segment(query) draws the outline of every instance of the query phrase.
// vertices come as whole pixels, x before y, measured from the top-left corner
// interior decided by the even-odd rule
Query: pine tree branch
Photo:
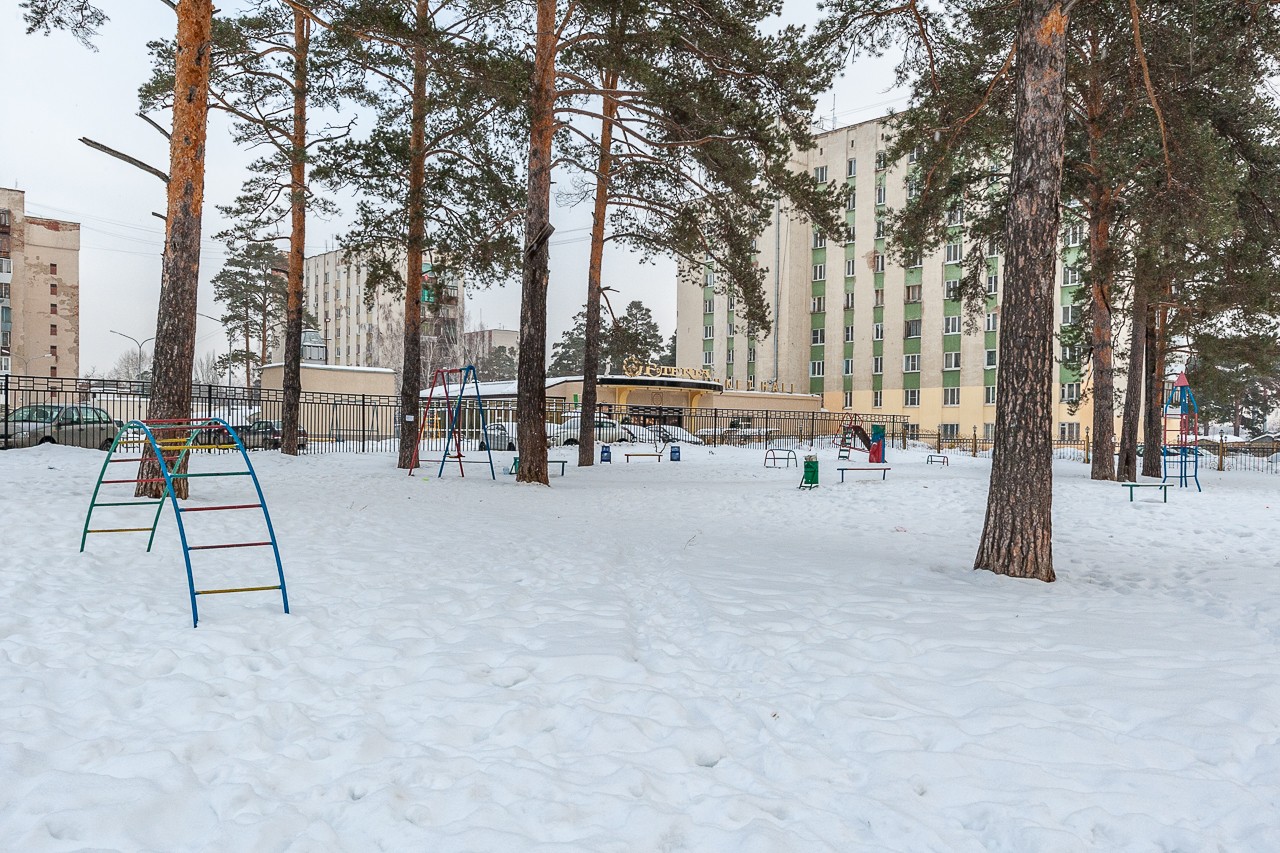
[[[86,145],[109,155],[157,177],[167,184],[170,179],[168,174],[161,170],[146,163],[86,137],[81,137],[79,141]]]

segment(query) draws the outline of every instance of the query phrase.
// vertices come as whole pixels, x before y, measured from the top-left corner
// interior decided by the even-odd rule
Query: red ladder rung
[[[261,508],[262,504],[239,505],[228,505],[201,507],[180,507],[180,511],[184,512],[203,511],[234,510]]]
[[[187,549],[191,551],[249,547],[256,547],[269,546],[273,543],[267,542],[234,543],[213,545],[191,546]]]

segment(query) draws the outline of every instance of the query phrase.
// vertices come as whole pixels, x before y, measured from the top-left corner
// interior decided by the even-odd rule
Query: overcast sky
[[[97,39],[98,53],[87,50],[64,32],[49,37],[25,36],[17,3],[5,3],[0,15],[0,78],[6,81],[0,101],[5,126],[0,136],[0,185],[26,191],[27,213],[81,222],[81,369],[105,371],[133,344],[111,333],[112,329],[144,340],[154,334],[164,224],[150,213],[165,210],[164,185],[157,179],[84,146],[77,139],[88,136],[158,166],[167,169],[167,141],[137,117],[136,90],[148,73],[147,41],[173,35],[173,18],[160,3],[135,0],[100,0],[112,18]],[[225,118],[211,112],[199,311],[216,317],[221,313],[208,282],[225,260],[225,246],[211,238],[224,225],[214,205],[230,202],[244,177],[249,155],[230,144]],[[552,211],[557,233],[553,238],[549,319],[550,339],[557,340],[585,299],[590,204]],[[905,105],[905,92],[894,89],[890,63],[882,60],[854,63],[821,104],[822,119],[844,125],[868,119]],[[666,337],[675,324],[675,263],[644,264],[621,248],[605,256],[605,283],[619,290],[615,308],[639,298],[652,309]],[[519,279],[503,288],[469,295],[468,310],[472,324],[516,329],[519,315]],[[332,248],[345,223],[310,220],[308,255]],[[201,317],[198,324],[197,354],[226,352],[227,341],[217,321]],[[789,2],[786,20],[808,24],[818,19],[815,3]]]

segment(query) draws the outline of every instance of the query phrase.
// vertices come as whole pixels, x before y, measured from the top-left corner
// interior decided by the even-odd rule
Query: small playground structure
[[[487,415],[480,392],[476,368],[472,365],[459,368],[442,368],[435,370],[425,406],[422,407],[418,435],[411,464],[409,468],[409,477],[420,467],[420,452],[423,441],[427,439],[428,429],[438,430],[438,412],[432,409],[439,387],[445,404],[444,411],[447,428],[437,478],[442,478],[447,461],[453,460],[457,462],[460,476],[465,477],[464,464],[488,464],[492,479],[497,480],[491,447],[485,442],[486,459],[468,460],[463,452],[463,403],[468,387],[473,388],[479,420],[479,436],[485,436],[487,428]],[[457,393],[455,398],[450,392],[450,382],[456,378]]]
[[[221,418],[197,419],[133,420],[117,433],[99,474],[85,519],[80,549],[83,553],[89,534],[130,533],[149,532],[146,550],[150,552],[166,499],[172,505],[184,559],[194,628],[199,623],[197,596],[219,594],[280,590],[284,612],[289,613],[287,592],[278,545],[264,495],[249,456],[237,433]],[[196,590],[192,564],[192,552],[259,547],[272,549],[278,583],[264,586]],[[186,519],[189,513],[261,510],[266,537],[258,540],[194,545],[189,541]],[[180,505],[174,489],[175,481],[219,477],[248,477],[253,487],[252,502],[208,506]],[[193,450],[234,450],[244,465],[243,470],[196,472],[185,471]],[[123,527],[90,527],[96,510],[107,509],[113,512],[132,507],[155,509],[149,526]],[[151,484],[164,483],[164,494],[159,498],[143,498],[98,500],[105,486]],[[142,463],[149,460],[154,463],[155,472],[121,478],[107,476],[113,464]]]
[[[1188,488],[1193,482],[1198,492],[1202,490],[1198,478],[1199,451],[1198,406],[1184,372],[1180,373],[1174,382],[1163,407],[1162,482],[1167,483],[1176,480],[1179,488]]]
[[[872,424],[870,435],[862,424],[861,417],[849,416],[842,424],[837,445],[838,451],[837,460],[851,460],[851,452],[867,453],[868,462],[878,464],[885,462],[885,429],[883,425]],[[855,443],[855,439],[864,445],[859,448]]]

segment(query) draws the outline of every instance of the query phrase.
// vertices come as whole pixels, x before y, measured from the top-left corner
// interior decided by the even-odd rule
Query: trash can
[[[819,474],[818,457],[814,454],[810,454],[805,456],[803,464],[803,472],[802,481],[798,488],[804,490],[817,488],[819,484]]]
[[[600,454],[600,463],[611,463],[611,447],[607,444],[601,445]]]
[[[673,462],[680,461],[681,458],[679,445],[672,444],[669,449],[669,460]]]

